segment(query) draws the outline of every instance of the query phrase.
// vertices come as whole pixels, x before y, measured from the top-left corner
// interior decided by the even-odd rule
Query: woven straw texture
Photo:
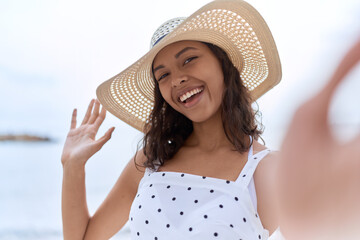
[[[151,67],[153,59],[160,50],[171,43],[183,40],[194,40],[208,42],[216,45],[225,50],[232,61],[239,71],[244,84],[250,91],[253,101],[257,99],[277,84],[281,78],[281,66],[276,46],[269,28],[259,13],[249,4],[240,0],[217,0],[206,5],[194,13],[164,37],[159,36],[155,39],[160,39],[150,51],[128,68],[100,85],[97,90],[97,96],[102,105],[110,112],[120,119],[142,132],[144,125],[153,107],[153,97],[154,81],[151,75]]]
[[[157,44],[159,40],[160,40],[175,29],[178,25],[182,23],[186,18],[182,17],[178,17],[169,20],[162,24],[154,33],[152,37],[150,45],[150,50],[156,44]]]

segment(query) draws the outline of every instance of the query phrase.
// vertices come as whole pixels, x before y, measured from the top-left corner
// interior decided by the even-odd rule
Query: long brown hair
[[[254,111],[251,106],[252,102],[250,94],[246,87],[243,84],[238,70],[233,64],[225,52],[217,46],[212,44],[203,42],[213,53],[217,58],[221,64],[224,77],[224,89],[221,110],[222,121],[226,136],[233,145],[235,150],[241,153],[247,152],[252,143],[248,144],[245,136],[252,136],[252,139],[257,140],[263,132],[261,123],[257,122],[256,117],[259,111]],[[175,110],[165,101],[160,92],[158,84],[153,75],[155,85],[154,92],[155,99],[154,103],[154,107],[145,125],[144,131],[145,135],[142,141],[144,155],[147,159],[142,166],[155,170],[157,166],[161,166],[175,155],[182,146],[193,130],[192,122],[186,117]]]

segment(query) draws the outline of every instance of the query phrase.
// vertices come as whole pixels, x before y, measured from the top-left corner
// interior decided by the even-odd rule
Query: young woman
[[[256,122],[255,114],[251,107],[252,102],[278,83],[281,77],[281,68],[275,44],[267,25],[257,11],[245,2],[237,0],[213,1],[185,19],[173,19],[161,26],[153,36],[151,50],[133,65],[100,86],[97,91],[99,101],[91,101],[81,125],[76,129],[76,110],[74,110],[69,134],[65,143],[62,160],[64,170],[62,204],[64,239],[109,239],[129,220],[133,239],[266,239],[279,225],[275,186],[274,177],[278,156],[257,141],[262,131]],[[88,213],[85,192],[85,165],[88,159],[110,139],[113,127],[101,139],[95,140],[96,134],[105,117],[106,109],[116,116],[145,133],[143,146],[125,168],[108,196],[93,216]],[[103,106],[100,112],[100,101]]]

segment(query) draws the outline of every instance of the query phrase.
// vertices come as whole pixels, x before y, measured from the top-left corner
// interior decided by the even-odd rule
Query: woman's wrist
[[[62,161],[63,170],[66,171],[66,170],[77,171],[84,171],[85,169],[85,165],[86,161]]]

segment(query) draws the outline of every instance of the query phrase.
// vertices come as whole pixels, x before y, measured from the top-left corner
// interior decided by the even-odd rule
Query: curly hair
[[[224,88],[221,112],[222,122],[226,136],[233,145],[235,151],[242,153],[247,152],[253,142],[248,143],[246,136],[252,136],[252,139],[258,140],[263,131],[263,125],[256,120],[258,112],[253,110],[251,105],[252,101],[249,91],[243,84],[238,69],[233,65],[226,52],[219,47],[209,43],[203,42],[212,52],[217,58],[221,64],[222,71],[224,76]],[[162,165],[173,157],[183,145],[186,140],[193,131],[193,126],[191,120],[175,110],[165,101],[160,92],[158,84],[153,75],[155,85],[154,92],[155,99],[154,103],[154,107],[145,125],[144,130],[145,134],[142,140],[143,150],[146,160],[141,167],[147,167],[153,170]]]

